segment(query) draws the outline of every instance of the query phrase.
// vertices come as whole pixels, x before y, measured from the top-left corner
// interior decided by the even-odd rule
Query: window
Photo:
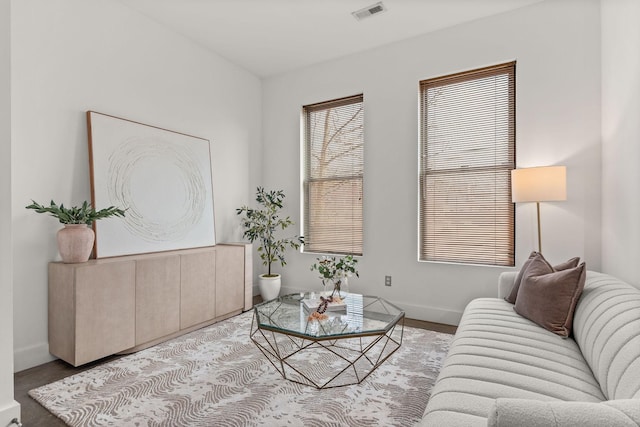
[[[351,97],[305,106],[303,108],[304,148],[304,199],[303,214],[305,245],[304,252],[313,252],[361,255],[363,250],[363,154],[364,148],[363,125],[363,95]]]
[[[511,197],[510,173],[515,163],[515,62],[422,81],[420,85],[420,147],[419,260],[514,266],[514,234],[515,212]]]

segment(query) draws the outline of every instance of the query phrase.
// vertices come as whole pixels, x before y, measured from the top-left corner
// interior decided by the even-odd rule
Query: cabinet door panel
[[[131,262],[111,263],[77,268],[75,283],[76,313],[76,350],[75,365],[80,365],[130,348],[135,345],[135,263]]]
[[[180,256],[181,282],[181,296],[180,327],[183,329],[216,318],[215,307],[216,268],[215,249],[202,252],[189,254]]]
[[[227,245],[220,245],[216,247],[216,316],[220,317],[224,315],[244,308],[245,288],[245,250],[244,246]]]
[[[51,262],[49,266],[48,301],[48,327],[49,349],[50,353],[76,366],[75,357],[76,352],[75,329],[75,321],[76,313],[75,306],[76,302],[75,293],[75,269],[71,268],[66,264]]]
[[[153,258],[136,261],[136,346],[178,331],[180,327],[180,258],[177,254],[173,256]]]

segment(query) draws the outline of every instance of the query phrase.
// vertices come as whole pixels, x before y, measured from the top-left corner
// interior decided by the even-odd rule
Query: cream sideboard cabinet
[[[77,264],[49,263],[49,352],[70,364],[77,366],[117,353],[128,353],[142,349],[248,310],[252,307],[252,273],[251,244],[221,244],[211,247],[100,259]]]

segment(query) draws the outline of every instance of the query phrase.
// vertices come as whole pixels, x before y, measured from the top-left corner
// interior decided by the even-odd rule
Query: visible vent
[[[369,17],[375,14],[378,14],[387,10],[382,2],[379,2],[372,5],[351,13],[357,20],[361,20]]]

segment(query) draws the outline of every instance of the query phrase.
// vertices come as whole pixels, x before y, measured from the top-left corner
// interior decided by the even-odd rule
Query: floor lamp
[[[537,212],[538,242],[538,251],[542,253],[541,242],[540,209],[540,202],[553,201],[562,201],[566,200],[566,166],[549,166],[547,167],[538,167],[515,169],[511,171],[512,197],[512,202],[516,203],[527,202],[536,202]]]

